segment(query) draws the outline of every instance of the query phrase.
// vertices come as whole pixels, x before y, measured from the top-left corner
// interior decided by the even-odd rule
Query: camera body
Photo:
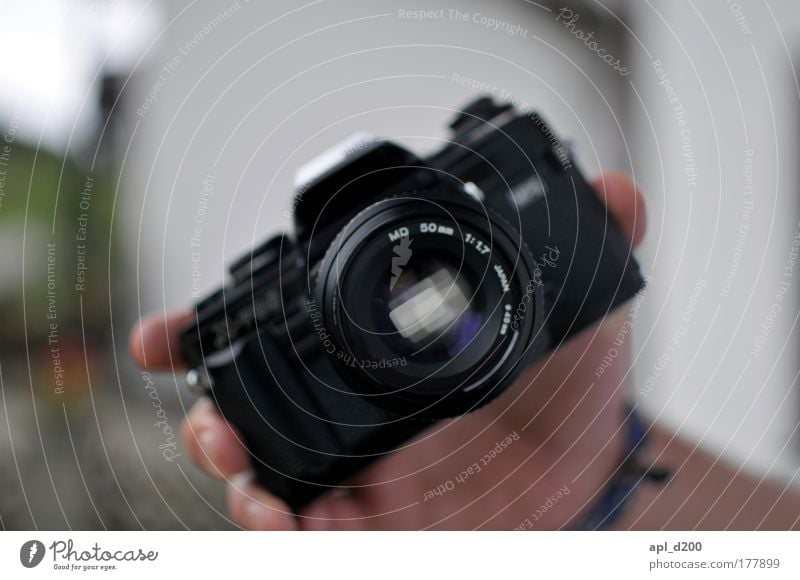
[[[295,231],[273,237],[230,265],[230,282],[196,305],[196,317],[181,333],[182,355],[192,369],[188,379],[211,397],[224,417],[240,431],[261,484],[297,510],[376,460],[399,447],[439,419],[461,415],[488,403],[510,386],[524,368],[637,293],[644,284],[631,249],[564,147],[541,117],[482,97],[461,110],[451,124],[452,139],[424,160],[395,143],[359,136],[322,156],[303,172],[292,205]]]

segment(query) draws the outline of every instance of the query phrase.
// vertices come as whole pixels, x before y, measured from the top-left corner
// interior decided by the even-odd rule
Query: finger
[[[248,454],[241,444],[241,439],[235,429],[220,416],[210,400],[203,398],[194,405],[188,414],[181,427],[181,435],[185,446],[189,454],[196,464],[212,476],[220,478],[227,478],[246,469],[249,464]]]
[[[617,172],[605,172],[592,182],[593,185],[620,227],[627,241],[634,247],[638,245],[644,236],[646,228],[646,215],[644,199],[641,193],[628,176]]]
[[[365,503],[358,492],[352,492],[347,489],[337,489],[318,500],[298,516],[300,525],[304,530],[317,531],[340,530],[363,530],[370,529],[370,519],[367,515]]]
[[[228,481],[227,496],[228,508],[235,522],[243,528],[249,530],[262,530],[285,531],[296,530],[298,526],[293,514],[286,504],[257,485],[251,472],[245,471],[234,476]]]
[[[194,316],[190,311],[174,314],[160,313],[144,317],[132,330],[129,337],[129,349],[134,360],[142,367],[153,370],[170,370],[181,369],[186,367],[180,358],[180,350],[178,341],[180,329]]]

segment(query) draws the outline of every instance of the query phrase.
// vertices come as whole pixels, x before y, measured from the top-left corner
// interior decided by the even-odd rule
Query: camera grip
[[[294,511],[298,511],[333,487],[341,487],[343,482],[380,456],[391,451],[426,427],[429,423],[413,421],[396,421],[385,412],[339,386],[320,383],[316,377],[333,375],[320,356],[314,358],[322,363],[313,369],[298,361],[288,361],[285,347],[264,331],[259,336],[239,343],[229,350],[229,356],[213,364],[207,361],[206,369],[214,385],[209,394],[223,417],[237,429],[251,458],[252,467],[260,484],[287,503]],[[308,388],[311,381],[317,382],[315,389]]]

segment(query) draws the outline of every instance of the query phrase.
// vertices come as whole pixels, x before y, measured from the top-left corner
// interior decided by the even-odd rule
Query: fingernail
[[[239,523],[246,529],[259,529],[259,524],[263,522],[266,507],[254,498],[250,496],[252,477],[250,473],[246,471],[234,475],[229,478],[229,483],[242,497],[242,501],[240,511],[238,515]]]
[[[243,507],[243,519],[246,527],[250,529],[260,529],[263,527],[263,523],[268,516],[269,509],[256,500],[251,498],[247,498]]]
[[[249,486],[253,479],[252,473],[248,470],[246,470],[239,473],[234,474],[229,477],[228,481],[232,487],[240,491],[244,492],[248,486]]]
[[[218,438],[217,434],[213,428],[203,428],[196,433],[198,444],[202,452],[201,460],[206,466],[209,472],[216,477],[222,475],[216,464],[219,459],[217,451],[218,447]]]
[[[198,432],[197,437],[199,443],[201,447],[207,455],[212,456],[215,449],[217,437],[213,429],[209,428],[204,428]]]

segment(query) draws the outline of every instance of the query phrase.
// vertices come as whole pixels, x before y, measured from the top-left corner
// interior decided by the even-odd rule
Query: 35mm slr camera
[[[229,283],[196,305],[196,318],[182,331],[182,354],[192,368],[189,381],[204,388],[222,414],[242,433],[260,482],[296,510],[439,420],[470,412],[500,396],[526,366],[633,296],[644,284],[630,248],[570,156],[541,117],[483,97],[469,104],[453,119],[451,140],[424,160],[394,142],[360,136],[321,156],[305,171],[293,202],[294,232],[273,237],[231,265]]]

